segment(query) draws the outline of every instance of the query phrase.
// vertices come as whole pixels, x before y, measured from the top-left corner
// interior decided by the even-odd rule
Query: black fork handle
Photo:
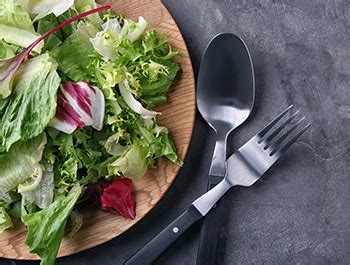
[[[220,233],[224,212],[223,197],[205,217],[202,223],[198,252],[197,259],[197,265],[203,265],[201,264],[212,265],[216,265],[220,237]],[[220,177],[210,177],[208,185],[208,190],[212,188],[219,183],[223,179]]]
[[[192,205],[171,223],[157,235],[127,260],[123,265],[147,265],[151,264],[168,248],[192,225],[203,217],[201,213],[195,208],[196,207]]]

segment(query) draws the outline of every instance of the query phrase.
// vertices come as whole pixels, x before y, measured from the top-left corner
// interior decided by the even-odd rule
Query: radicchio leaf
[[[91,126],[97,130],[101,130],[103,126],[103,122],[105,109],[105,101],[103,93],[99,88],[90,85],[86,82],[83,81],[76,83],[70,82],[61,85],[61,91],[58,95],[57,109],[55,118],[51,121],[50,125],[58,130],[68,134],[73,133],[78,128],[82,128],[86,126]]]
[[[118,213],[125,218],[134,220],[136,216],[135,207],[136,205],[132,197],[132,180],[128,178],[119,178],[109,181],[101,180],[97,183],[88,186],[81,201],[80,200],[79,205],[99,206],[101,210],[114,213]]]
[[[112,181],[111,185],[105,188],[101,197],[101,204],[102,210],[113,212],[115,211],[124,217],[128,219],[135,219],[136,214],[135,211],[135,203],[132,198],[131,190],[132,186],[132,181],[126,177],[121,179],[116,179]]]

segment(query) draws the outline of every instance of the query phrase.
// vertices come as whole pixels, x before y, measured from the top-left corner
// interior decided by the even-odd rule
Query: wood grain
[[[182,73],[175,82],[169,95],[169,101],[157,109],[162,112],[158,119],[159,123],[168,127],[175,142],[180,157],[184,159],[188,148],[193,128],[195,112],[195,84],[192,67],[188,52],[182,36],[174,20],[159,0],[125,0],[123,1],[104,1],[102,2],[112,4],[114,12],[136,19],[141,15],[147,19],[152,27],[163,33],[168,37],[173,48],[181,52],[182,56],[177,59],[182,68]],[[73,241],[64,237],[58,256],[65,256],[93,247],[116,237],[134,225],[148,213],[159,201],[170,186],[179,171],[179,167],[165,160],[162,159],[158,161],[156,169],[152,169],[147,172],[146,176],[136,181],[134,186],[135,192],[135,198],[137,205],[137,217],[134,221],[127,220],[119,216],[106,213],[96,210],[92,210],[84,214],[84,226]],[[30,253],[24,242],[26,231],[23,225],[16,221],[14,228],[4,232],[0,239],[0,257],[15,259],[39,259],[36,255]]]

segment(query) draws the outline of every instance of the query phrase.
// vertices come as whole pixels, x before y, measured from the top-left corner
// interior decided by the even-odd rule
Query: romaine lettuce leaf
[[[28,201],[35,204],[36,205],[42,209],[46,208],[52,203],[54,195],[54,178],[53,165],[51,165],[47,163],[43,164],[45,165],[39,165],[42,167],[43,175],[38,187],[34,190],[21,193],[23,198]]]
[[[3,207],[0,207],[0,236],[3,232],[3,231],[7,229],[12,227],[13,225],[12,221],[10,217]]]
[[[0,24],[0,38],[11,44],[25,48],[26,47],[27,47],[35,41],[41,36],[37,34],[26,30],[25,30]],[[40,53],[44,43],[40,42],[37,46],[32,49],[36,52]]]
[[[36,168],[42,157],[43,150],[46,143],[46,138],[45,134],[41,134],[41,135],[29,141],[25,142],[19,142],[12,146],[9,152],[4,154],[0,155],[0,193],[6,193],[15,188],[34,172]]]
[[[2,116],[5,109],[7,107],[8,99],[1,99],[0,97],[0,117]],[[2,127],[1,124],[1,118],[0,121],[0,128]]]
[[[15,0],[0,0],[0,24],[3,25],[28,31],[32,33],[35,33],[32,21],[29,15],[24,8],[17,4]]]
[[[57,253],[64,234],[67,221],[76,203],[82,192],[82,186],[74,186],[66,196],[62,195],[57,196],[52,204],[47,208],[35,213],[22,216],[22,220],[27,227],[28,233],[25,242],[29,247],[32,253],[38,254],[41,259],[41,265],[53,265],[55,262]]]
[[[28,13],[26,12],[24,8],[20,6],[13,0],[0,0],[0,39],[4,40],[9,43],[22,47],[26,47],[33,43],[36,39],[40,37],[34,30],[33,24]],[[40,53],[43,43],[40,43],[33,51]]]
[[[16,74],[14,81],[14,89],[11,95],[8,99],[7,105],[0,120],[1,127],[0,130],[0,152],[8,151],[12,144],[20,140],[25,141],[33,138],[41,134],[55,114],[56,110],[56,96],[60,83],[60,79],[56,71],[56,65],[52,60],[48,54],[44,54],[28,61],[22,64]]]

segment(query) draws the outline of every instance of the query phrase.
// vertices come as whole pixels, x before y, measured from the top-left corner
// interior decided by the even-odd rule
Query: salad
[[[64,234],[72,238],[81,227],[84,219],[78,209],[94,205],[105,211],[116,213],[130,219],[135,219],[135,203],[132,197],[132,181],[143,176],[148,168],[155,166],[155,162],[160,156],[182,166],[167,129],[157,124],[156,118],[159,113],[153,110],[156,105],[166,102],[168,90],[181,68],[172,60],[179,53],[172,50],[166,38],[153,29],[148,29],[148,22],[141,16],[137,22],[111,12],[109,6],[100,7],[92,0],[0,0],[0,234],[13,226],[13,220],[18,219],[25,225],[28,231],[25,242],[31,252],[37,254],[45,265],[54,264]]]

